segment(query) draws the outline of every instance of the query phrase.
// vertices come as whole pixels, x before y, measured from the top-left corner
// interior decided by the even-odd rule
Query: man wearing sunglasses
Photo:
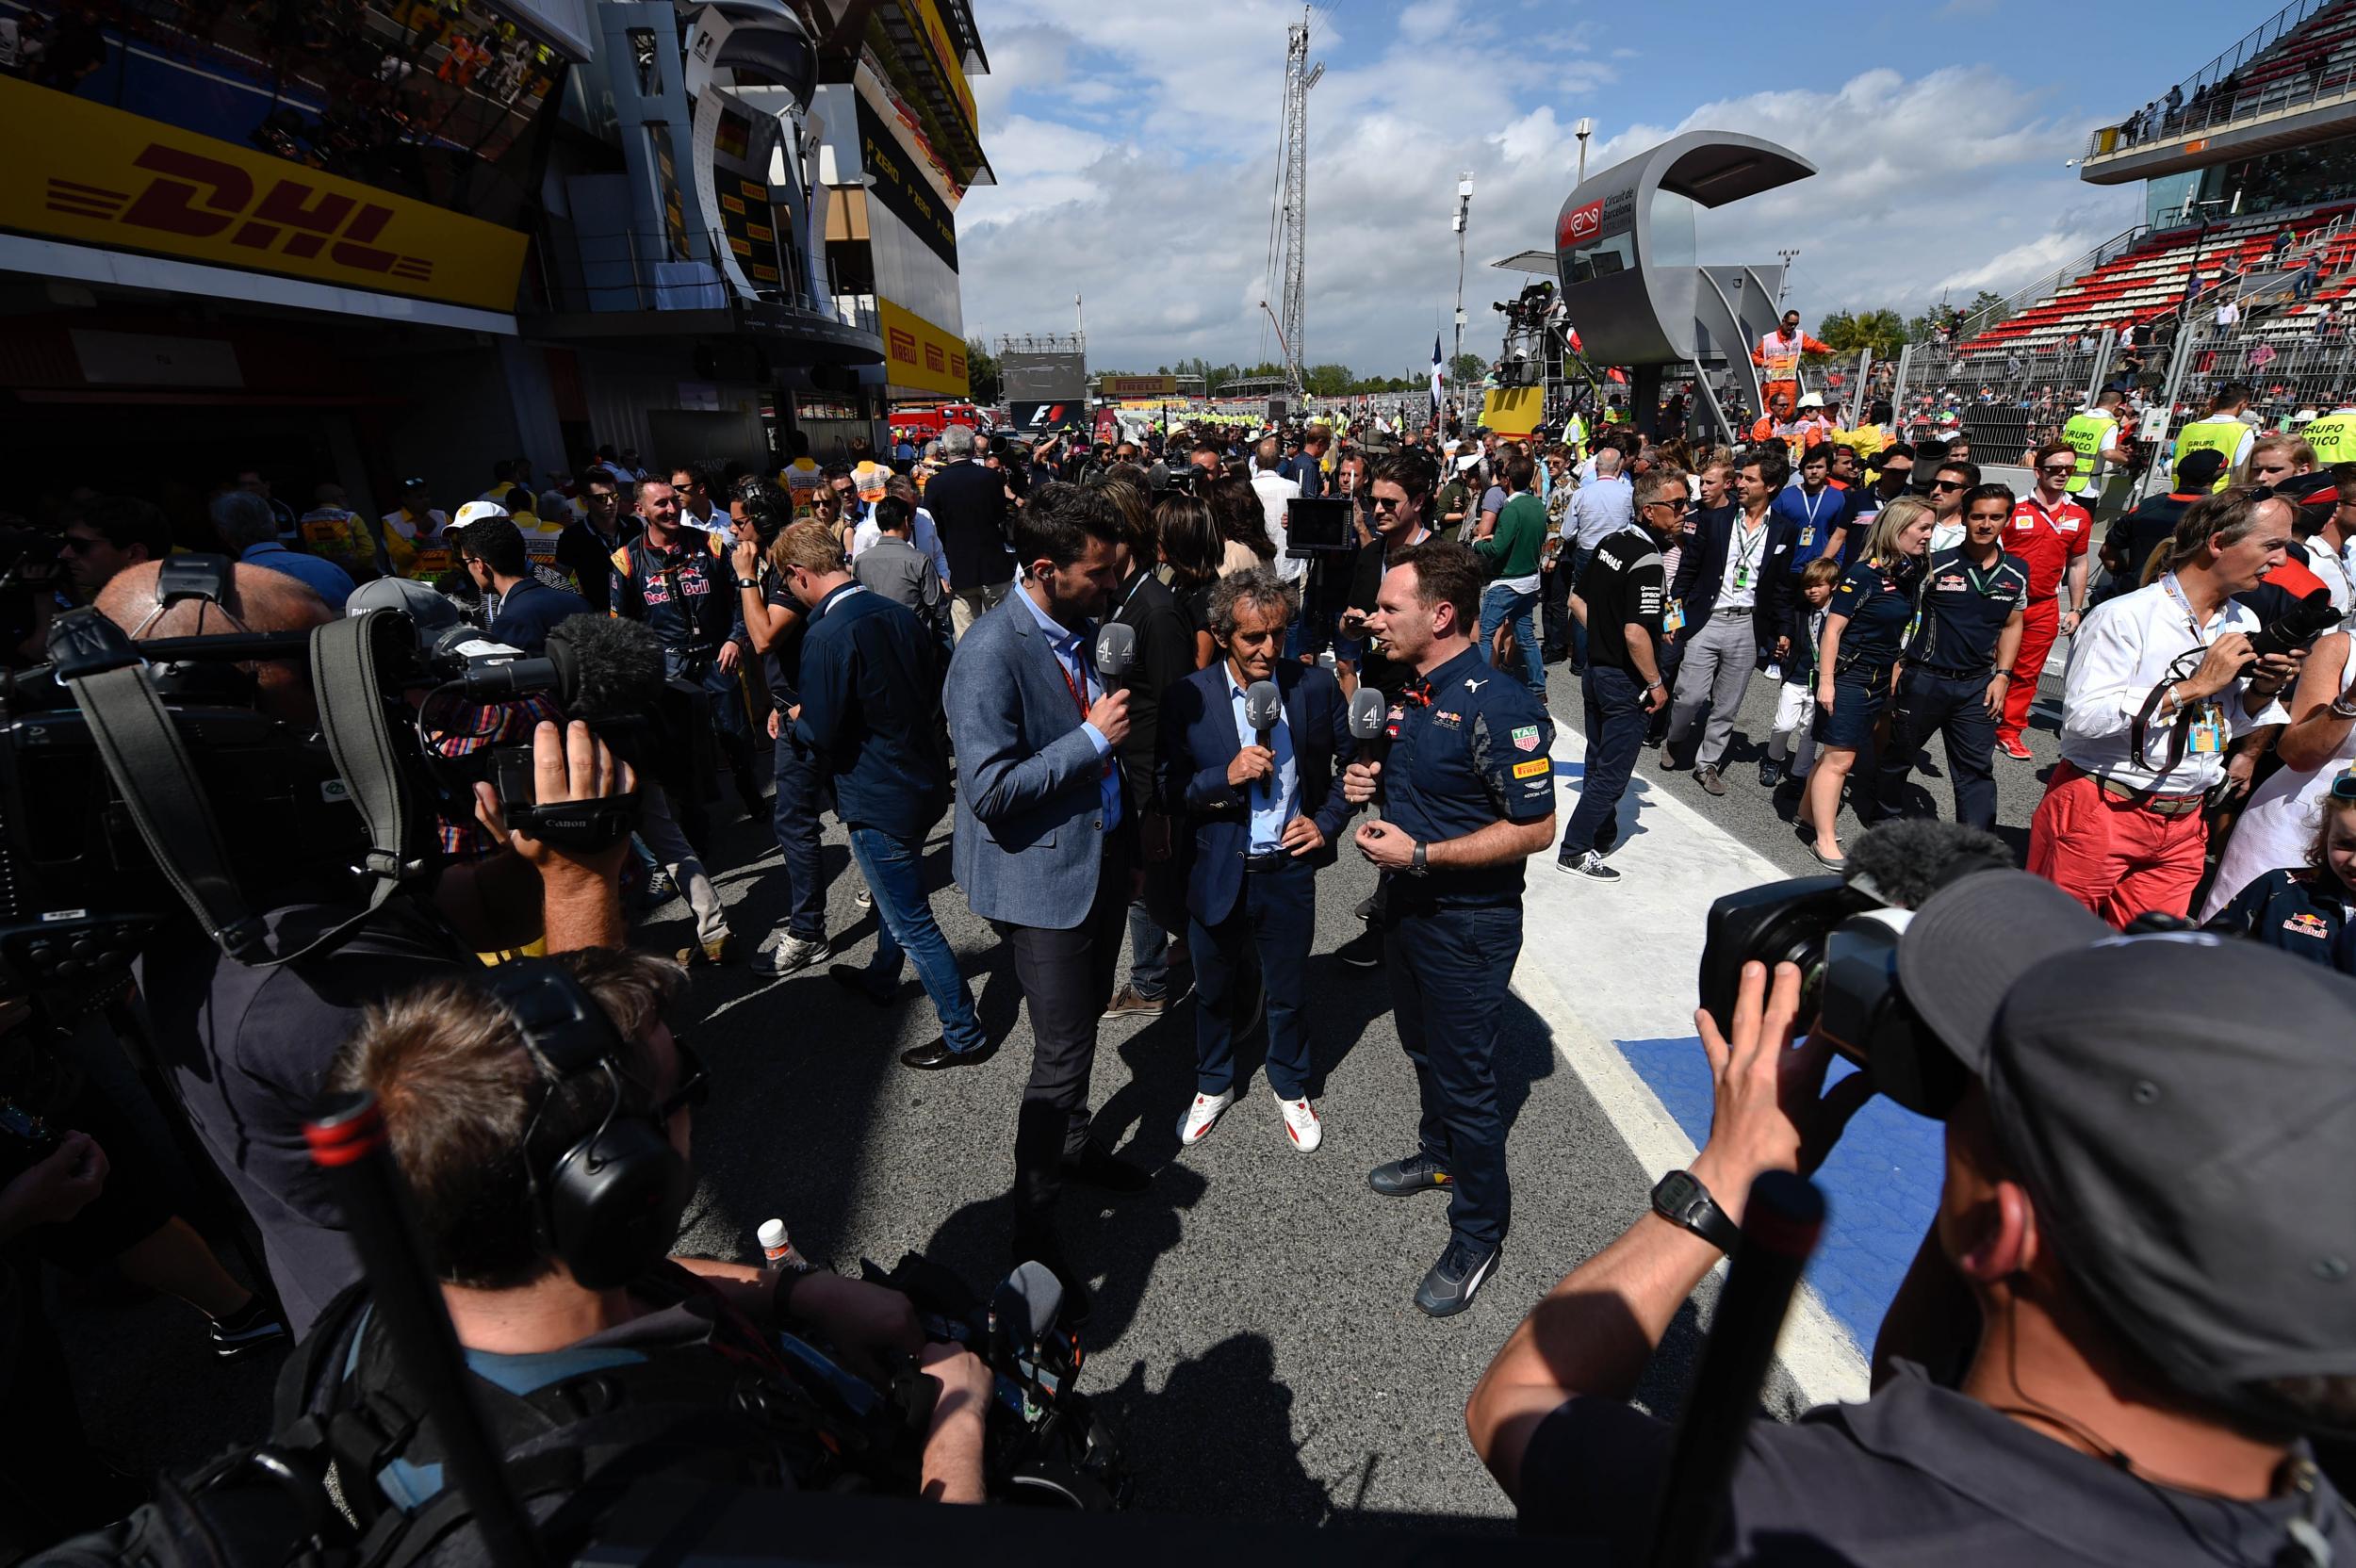
[[[1978,466],[1951,456],[1940,462],[1928,494],[1934,508],[1935,520],[1929,549],[1932,553],[1961,547],[1967,530],[1963,513],[1963,497],[1982,482]]]
[[[2040,446],[2034,456],[2037,487],[2017,504],[2004,533],[2003,550],[2022,560],[2031,570],[2022,637],[1997,735],[1997,749],[2016,760],[2035,760],[2022,739],[2044,665],[2059,634],[2074,634],[2086,607],[2086,554],[2094,529],[2087,509],[2070,498],[2069,487],[2078,470],[2077,449],[2066,439]],[[2067,604],[2058,598],[2067,577]]]

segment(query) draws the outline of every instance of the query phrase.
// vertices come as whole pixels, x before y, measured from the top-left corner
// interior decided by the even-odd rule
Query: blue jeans
[[[1535,632],[1534,612],[1539,601],[1538,592],[1520,593],[1502,582],[1494,582],[1484,590],[1481,601],[1481,644],[1485,654],[1497,626],[1510,622],[1523,666],[1523,679],[1534,694],[1544,700],[1546,686],[1542,648]]]
[[[826,880],[820,844],[820,788],[815,760],[794,741],[790,726],[783,726],[774,747],[775,792],[773,802],[773,827],[781,850],[788,889],[787,928],[791,936],[808,940],[824,940],[826,934]],[[793,701],[790,694],[778,697],[781,707]]]
[[[1197,980],[1196,1037],[1199,1093],[1217,1096],[1235,1087],[1234,1046],[1236,1001],[1250,995],[1250,985],[1241,983],[1255,956],[1267,1002],[1268,1036],[1267,1077],[1269,1086],[1282,1100],[1298,1100],[1309,1095],[1310,1051],[1301,1014],[1304,997],[1303,973],[1314,930],[1315,869],[1302,858],[1271,872],[1245,874],[1234,906],[1219,925],[1207,927],[1190,914],[1188,937]]]
[[[922,881],[922,843],[870,827],[853,826],[849,833],[851,852],[872,894],[880,927],[875,952],[866,971],[867,982],[880,993],[897,986],[905,959],[912,960],[920,981],[935,1007],[948,1048],[961,1054],[984,1049],[988,1041],[978,1022],[973,997],[933,915]]]
[[[1170,935],[1153,917],[1141,898],[1129,904],[1127,918],[1132,955],[1129,988],[1144,1001],[1160,1001],[1166,993],[1169,966]]]
[[[1449,1222],[1455,1237],[1486,1248],[1500,1245],[1510,1225],[1511,1199],[1505,1151],[1507,1128],[1497,1092],[1495,1059],[1505,996],[1522,939],[1522,910],[1517,903],[1464,908],[1415,904],[1411,893],[1408,907],[1392,911],[1383,947],[1399,1036],[1417,1077],[1421,1111],[1419,1150],[1441,1164],[1450,1174]]]

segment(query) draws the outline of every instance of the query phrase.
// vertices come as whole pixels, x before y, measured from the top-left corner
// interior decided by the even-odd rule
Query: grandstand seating
[[[2231,263],[2246,277],[2281,270],[2269,263],[2274,237],[2286,229],[2302,236],[2348,216],[2355,208],[2340,205],[2235,218],[2210,224],[2204,235],[2197,226],[2153,232],[2126,253],[2075,279],[2036,304],[1988,328],[1958,347],[1959,351],[2032,351],[2058,350],[2071,335],[2153,320],[2180,307],[2187,292],[2215,284]],[[2311,330],[2314,316],[2339,310],[2356,287],[2356,232],[2340,232],[2325,242],[2323,280],[2313,301],[2272,318],[2267,330],[2277,335]],[[2303,244],[2293,254],[2301,259],[2308,252]]]
[[[2356,87],[2356,0],[2333,0],[2243,61],[2221,56],[2180,86],[2187,99],[2173,115],[2135,116],[2123,124],[2122,145],[2133,145],[2168,137],[2189,135]]]

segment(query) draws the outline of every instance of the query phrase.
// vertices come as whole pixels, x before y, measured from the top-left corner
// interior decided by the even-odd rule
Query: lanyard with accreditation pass
[[[2191,710],[2187,727],[2178,728],[2171,736],[2167,771],[2173,769],[2187,748],[2195,755],[2213,756],[2223,752],[2228,736],[2223,706],[2214,697],[2201,700]],[[2163,575],[2161,584],[2168,596],[2184,613],[2185,625],[2195,641],[2195,647],[2172,662],[2168,674],[2147,702],[2135,727],[2135,749],[2138,760],[2146,761],[2141,734],[2151,713],[2178,678],[2174,669],[2187,660],[2204,660],[2213,639],[2183,594],[2173,572]]]

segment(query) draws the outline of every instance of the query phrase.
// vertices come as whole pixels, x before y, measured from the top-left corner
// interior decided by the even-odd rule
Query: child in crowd
[[[1828,603],[1842,573],[1838,560],[1824,556],[1808,564],[1801,571],[1801,598],[1791,610],[1790,646],[1782,661],[1782,685],[1767,757],[1760,763],[1759,777],[1762,787],[1773,788],[1787,778],[1796,781],[1807,776],[1813,755],[1812,725],[1818,653]],[[1796,758],[1792,754],[1792,737],[1798,735]]]

